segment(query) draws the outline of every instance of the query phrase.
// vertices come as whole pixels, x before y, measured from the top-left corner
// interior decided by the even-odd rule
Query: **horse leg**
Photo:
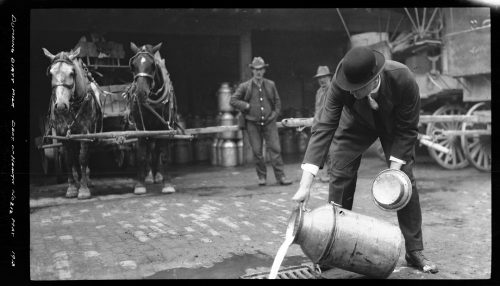
[[[89,169],[88,164],[86,168],[87,183],[89,187],[92,187],[93,186],[93,182],[90,178],[90,167]]]
[[[145,177],[147,169],[147,148],[146,144],[147,144],[146,140],[142,138],[139,138],[137,144],[136,154],[137,172],[137,176],[138,178],[135,186],[134,187],[134,194],[145,194],[146,192],[146,188],[144,184],[145,182]]]
[[[151,164],[152,172],[154,175],[154,183],[162,183],[163,181],[163,177],[160,171],[159,170],[159,158],[160,154],[159,145],[157,141],[155,140],[151,140],[150,145],[149,143],[151,158]]]
[[[174,193],[175,191],[174,185],[171,184],[168,176],[166,173],[166,164],[167,164],[166,160],[162,160],[161,155],[161,147],[159,143],[163,141],[158,141],[156,146],[158,163],[158,173],[156,174],[160,174],[161,178],[161,182],[160,180],[158,181],[163,183],[162,192],[166,194],[170,193]]]
[[[76,197],[78,193],[78,188],[77,190],[75,178],[72,171],[73,170],[74,158],[73,154],[75,150],[74,146],[72,146],[72,142],[65,142],[67,143],[63,143],[63,155],[65,164],[67,169],[66,169],[68,177],[68,186],[65,197],[66,196],[68,198],[72,198]]]
[[[80,142],[79,164],[81,175],[80,183],[80,187],[78,191],[78,199],[87,199],[91,197],[91,195],[90,191],[88,187],[88,176],[87,172],[88,162],[88,146],[89,146],[88,142]]]
[[[147,175],[145,179],[145,183],[148,184],[152,184],[154,183],[154,179],[153,177],[154,171],[151,163],[152,161],[152,155],[151,157],[152,152],[151,152],[149,140],[148,140],[146,148],[146,160],[147,164],[146,165]]]

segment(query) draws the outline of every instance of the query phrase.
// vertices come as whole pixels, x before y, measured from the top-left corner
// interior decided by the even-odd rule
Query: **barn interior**
[[[133,55],[129,42],[139,45],[163,43],[160,52],[164,58],[176,94],[179,113],[186,119],[188,128],[193,118],[213,118],[219,114],[217,95],[222,82],[234,86],[252,76],[248,65],[255,56],[263,57],[269,65],[265,77],[275,81],[282,103],[282,113],[279,119],[289,117],[311,117],[314,106],[314,96],[319,84],[312,78],[319,65],[326,65],[333,71],[351,44],[350,36],[366,32],[386,33],[391,38],[411,29],[412,25],[402,8],[348,8],[333,9],[35,9],[31,11],[30,26],[30,137],[32,141],[42,135],[41,119],[46,116],[51,92],[50,81],[45,73],[50,62],[42,52],[42,46],[54,54],[73,49],[83,36],[90,40],[91,34],[97,34],[106,40],[121,44],[124,52],[114,67],[95,67],[95,80],[102,86],[125,84],[133,81],[127,62]],[[34,173],[42,173],[41,155],[34,144],[30,144],[30,169]]]

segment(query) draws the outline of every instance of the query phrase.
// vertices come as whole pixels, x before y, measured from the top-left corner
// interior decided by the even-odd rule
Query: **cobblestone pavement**
[[[171,173],[178,192],[167,195],[161,194],[159,185],[150,185],[147,195],[137,196],[132,193],[132,180],[124,178],[98,178],[93,180],[93,198],[85,201],[64,198],[65,185],[30,186],[30,274],[32,280],[178,278],[172,271],[178,269],[202,269],[185,278],[237,278],[245,274],[269,270],[272,260],[283,240],[289,215],[295,204],[290,200],[297,189],[301,172],[298,161],[286,164],[286,174],[295,182],[290,186],[278,186],[268,167],[268,186],[258,187],[253,166],[229,168],[202,166],[178,167]],[[441,271],[435,275],[423,273],[407,266],[402,253],[391,279],[488,279],[491,273],[491,174],[480,172],[472,168],[455,171],[444,170],[433,163],[417,163],[416,171],[423,214],[423,227],[426,255],[439,265]],[[364,158],[361,166],[353,211],[388,221],[397,225],[396,214],[379,210],[371,201],[369,189],[373,177],[386,166],[379,158]],[[308,207],[314,208],[327,202],[328,185],[316,181]],[[287,255],[295,265],[309,261],[298,245],[292,245]],[[324,273],[325,278],[364,278],[356,273],[335,269]],[[238,263],[225,264],[218,276],[209,275],[212,270],[236,257],[243,257]],[[261,257],[261,263],[250,263],[245,257]],[[241,263],[240,269],[234,266]],[[207,273],[206,277],[199,273]]]

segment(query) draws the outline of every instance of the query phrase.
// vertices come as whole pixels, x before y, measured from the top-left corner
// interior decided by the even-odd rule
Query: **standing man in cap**
[[[314,116],[318,118],[321,112],[322,107],[323,107],[325,102],[326,94],[332,75],[328,67],[329,66],[319,66],[316,74],[313,78],[317,79],[318,83],[320,87],[318,89],[316,93],[315,100],[315,111]],[[322,182],[329,182],[329,173],[328,175],[330,163],[331,161],[328,153],[325,164],[328,167],[321,169],[324,171],[319,171],[320,174],[319,177]]]
[[[324,163],[330,142],[333,146],[332,154],[332,176],[328,200],[346,209],[351,210],[362,153],[379,137],[381,142],[389,168],[403,171],[410,178],[413,190],[410,200],[406,206],[397,212],[398,222],[405,240],[406,253],[405,258],[408,264],[416,267],[425,272],[438,273],[438,267],[423,255],[422,218],[418,192],[413,174],[414,156],[414,147],[417,140],[420,105],[419,89],[412,73],[407,66],[397,62],[385,59],[382,54],[367,47],[355,47],[347,53],[337,67],[334,78],[329,86],[323,111],[313,122],[312,135],[301,167],[303,172],[299,188],[292,199],[300,203],[308,199],[313,178]]]
[[[261,186],[266,185],[267,172],[265,162],[263,155],[263,139],[266,139],[267,148],[276,179],[280,185],[288,185],[292,183],[284,174],[284,167],[281,155],[281,150],[276,122],[276,119],[280,112],[281,106],[281,102],[274,82],[263,77],[267,66],[268,66],[261,57],[255,57],[249,67],[252,69],[253,77],[249,80],[240,84],[230,99],[230,104],[234,107],[242,112],[246,121],[245,125],[249,136],[249,141],[253,151],[256,162],[256,169],[258,177],[258,182]]]

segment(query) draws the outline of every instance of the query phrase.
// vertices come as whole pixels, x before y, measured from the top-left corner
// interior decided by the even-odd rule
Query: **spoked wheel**
[[[462,147],[469,162],[476,168],[482,171],[491,171],[491,135],[486,135],[478,134],[476,135],[461,136],[461,141]],[[482,102],[471,107],[466,115],[472,115],[480,113],[491,115],[491,109],[488,103]],[[462,130],[487,130],[491,131],[491,123],[464,123],[462,126]]]
[[[428,151],[430,155],[438,164],[447,169],[460,169],[466,167],[469,163],[461,146],[460,136],[456,135],[435,135],[440,131],[461,130],[463,122],[434,122],[428,124],[426,134],[434,138],[433,142],[451,150],[449,154],[439,151],[432,148],[428,147]],[[432,115],[460,115],[465,113],[465,108],[457,105],[445,105],[435,111]]]

